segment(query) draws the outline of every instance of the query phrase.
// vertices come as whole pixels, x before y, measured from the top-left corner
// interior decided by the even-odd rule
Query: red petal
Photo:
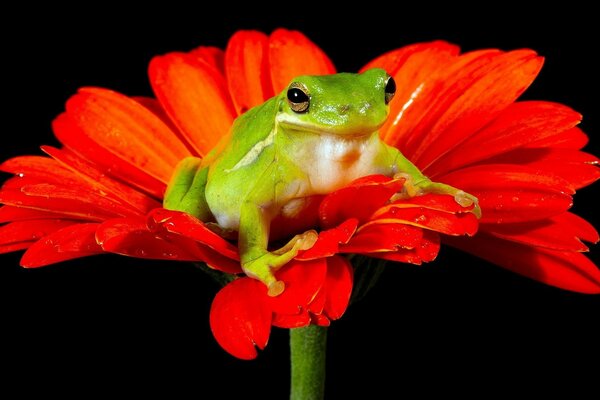
[[[195,49],[187,53],[198,58],[203,61],[207,63],[214,68],[223,74],[225,73],[224,60],[224,51],[219,48],[211,46],[200,46]]]
[[[269,39],[265,34],[255,31],[237,31],[229,41],[225,55],[225,68],[228,85],[237,113],[241,114],[253,107],[261,104],[274,95],[271,80],[268,61]]]
[[[478,197],[483,215],[479,223],[498,223],[521,222],[546,218],[566,211],[572,204],[571,196],[566,193],[573,193],[573,189],[569,183],[560,178],[524,167],[504,164],[493,164],[470,167],[459,170],[438,179],[443,182],[459,188]]]
[[[133,99],[105,89],[87,88],[80,89],[78,94],[70,98],[66,105],[67,113],[90,138],[110,152],[123,159],[163,182],[167,183],[175,167],[180,160],[190,155],[184,144],[179,141],[174,133],[153,113]]]
[[[281,295],[270,298],[270,304],[273,311],[277,313],[295,315],[306,309],[323,285],[325,281],[327,270],[327,264],[325,259],[319,259],[308,261],[299,261],[293,260],[276,273],[277,278],[285,283],[285,290]]]
[[[459,47],[440,41],[418,44],[401,48],[385,54],[367,64],[361,71],[377,67],[382,68],[395,78],[397,90],[394,99],[390,104],[390,117],[381,129],[382,136],[387,143],[396,146],[406,138],[400,136],[409,132],[400,127],[404,124],[405,112],[419,96],[423,88],[425,82],[430,81],[432,76],[447,66],[451,61],[455,59],[459,51]]]
[[[361,253],[382,252],[395,251],[399,249],[413,249],[420,245],[423,235],[423,230],[403,223],[389,223],[385,221],[372,221],[366,225],[362,226],[355,236],[353,237],[347,245],[341,246],[341,250],[346,253]]]
[[[58,213],[66,216],[91,220],[99,221],[118,216],[125,216],[133,214],[131,210],[101,195],[78,189],[77,187],[69,188],[56,185],[42,183],[40,184],[25,185],[18,189],[7,189],[6,185],[0,191],[0,202],[9,205],[36,209]]]
[[[311,318],[308,311],[304,311],[300,313],[292,315],[286,314],[274,313],[273,316],[272,325],[281,328],[290,329],[295,328],[304,327],[310,324]]]
[[[323,290],[326,296],[324,312],[329,319],[335,320],[340,318],[345,312],[349,302],[352,290],[353,282],[353,271],[352,266],[347,259],[339,256],[335,256],[327,259],[327,274],[325,284]]]
[[[82,185],[84,183],[75,174],[62,166],[56,161],[50,158],[39,156],[20,156],[8,160],[0,164],[0,170],[6,172],[14,174],[20,177],[35,178],[41,182],[52,183],[74,186]]]
[[[355,232],[358,225],[358,220],[354,219],[350,219],[335,228],[334,228],[320,232],[318,239],[311,249],[302,252],[295,258],[298,260],[307,260],[332,256],[339,252],[339,245],[348,243],[348,242]]]
[[[55,219],[45,219],[41,220],[29,220],[13,222],[0,226],[0,246],[2,245],[13,244],[21,242],[30,242],[38,240],[58,230],[77,223],[74,221]]]
[[[148,216],[148,225],[151,230],[164,229],[169,232],[183,236],[201,243],[208,246],[226,256],[235,260],[239,260],[238,249],[230,243],[206,227],[204,223],[196,218],[186,213],[159,208],[152,211]]]
[[[585,240],[594,243],[599,240],[598,234],[591,224],[576,215],[569,213],[564,213],[545,220],[528,222],[519,224],[508,224],[483,226],[482,230],[495,237],[531,246],[544,247],[550,249],[562,251],[586,251],[589,249],[580,240]]]
[[[469,68],[460,69],[456,75],[446,77],[446,85],[451,88],[439,94],[444,105],[428,115],[431,125],[428,126],[427,134],[412,137],[412,144],[409,148],[410,159],[423,169],[439,157],[460,144],[467,138],[494,118],[505,108],[516,100],[520,95],[534,80],[542,66],[543,59],[529,49],[498,54],[490,59],[482,58],[480,62],[471,63]]]
[[[21,259],[21,265],[24,267],[39,267],[72,259],[84,257],[103,253],[102,249],[97,245],[95,238],[95,232],[99,225],[96,223],[85,223],[72,225],[59,230],[39,240],[30,246]]]
[[[585,133],[579,128],[575,127],[554,136],[536,141],[529,144],[524,147],[533,148],[546,148],[550,147],[557,148],[561,148],[577,150],[581,149],[588,143],[589,139]]]
[[[539,140],[551,137],[571,128],[580,122],[582,116],[564,105],[546,102],[530,102],[513,103],[502,111],[494,121],[467,139],[461,144],[451,150],[426,169],[427,175],[432,178],[442,173],[446,173],[453,170],[518,148]]]
[[[269,59],[272,82],[275,95],[279,93],[289,84],[292,79],[301,75],[323,75],[335,73],[335,68],[330,60],[324,52],[300,32],[282,29],[278,29],[273,32],[269,38]]]
[[[238,358],[247,360],[254,359],[257,355],[256,346],[263,350],[266,345],[270,334],[272,314],[267,301],[266,287],[257,280],[249,278],[240,278],[230,283],[218,292],[213,301],[210,313],[210,326],[216,340],[226,351]]]
[[[150,79],[155,93],[167,113],[179,128],[186,139],[200,155],[206,155],[229,130],[233,121],[235,114],[222,73],[206,62],[191,55],[180,53],[171,53],[166,55],[152,59],[149,68]]]
[[[17,251],[26,249],[31,246],[34,242],[33,241],[29,241],[27,242],[12,243],[10,244],[0,245],[0,254],[3,254]]]
[[[137,187],[157,198],[161,200],[166,187],[165,183],[151,176],[144,171],[124,160],[118,157],[89,138],[83,130],[77,126],[74,120],[64,112],[53,121],[53,129],[57,138],[68,148],[83,158],[92,162],[109,175],[116,177],[131,186]]]
[[[448,238],[448,243],[452,245],[514,272],[521,274],[538,281],[564,289],[585,293],[600,293],[600,270],[588,259],[580,253],[555,251],[536,247],[530,247],[480,234],[470,240],[463,240],[459,238]]]
[[[394,261],[419,265],[423,262],[428,262],[432,261],[436,258],[440,248],[440,237],[437,233],[429,231],[423,231],[423,238],[417,248],[413,249],[402,249],[392,252],[382,252],[366,253],[366,255],[373,257]]]
[[[311,314],[311,323],[319,326],[326,327],[330,326],[330,321],[327,317],[322,314]]]
[[[403,178],[394,180],[382,175],[375,175],[373,176],[365,177],[353,182],[348,186],[332,193],[325,197],[321,204],[319,211],[322,227],[329,228],[336,226],[349,219],[354,218],[358,219],[360,224],[368,221],[370,216],[379,208],[383,206],[393,195],[401,190],[404,182]]]
[[[42,146],[42,150],[52,157],[84,181],[91,188],[115,199],[122,203],[130,205],[132,209],[142,214],[146,213],[150,210],[161,206],[158,202],[150,197],[136,190],[105,175],[105,173],[83,159],[67,150],[62,150],[47,146]]]
[[[34,220],[45,219],[57,219],[64,218],[64,214],[25,208],[12,206],[4,206],[0,208],[0,223],[4,223],[14,221]]]
[[[576,150],[556,148],[524,148],[496,157],[489,161],[495,163],[512,163],[528,167],[534,170],[542,171],[546,174],[551,174],[559,177],[570,183],[576,190],[589,185],[600,178],[600,169],[598,166],[600,160],[596,157],[590,154]]]
[[[96,234],[96,239],[104,251],[138,258],[195,261],[199,259],[188,252],[176,243],[169,242],[162,237],[148,230],[144,218],[137,218],[114,218],[104,222],[99,227]]]

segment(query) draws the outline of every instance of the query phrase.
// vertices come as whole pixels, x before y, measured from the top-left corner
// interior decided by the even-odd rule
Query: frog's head
[[[389,110],[389,103],[394,95],[396,88],[394,80],[382,69],[375,68],[360,74],[344,73],[322,76],[301,76],[294,79],[280,95],[280,104],[277,116],[277,122],[283,127],[289,129],[349,136],[372,134],[386,121]]]

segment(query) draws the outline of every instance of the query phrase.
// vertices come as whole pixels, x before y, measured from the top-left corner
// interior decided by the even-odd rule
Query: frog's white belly
[[[385,174],[390,171],[384,171],[382,166],[377,166],[375,160],[381,149],[381,144],[376,133],[370,136],[354,138],[346,138],[336,135],[324,135],[309,147],[310,151],[303,160],[307,160],[305,164],[299,167],[309,176],[310,187],[308,195],[329,193],[346,185],[357,178],[373,174],[381,173]]]

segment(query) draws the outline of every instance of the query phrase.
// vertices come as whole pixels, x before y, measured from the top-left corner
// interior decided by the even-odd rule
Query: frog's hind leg
[[[178,164],[166,190],[163,203],[164,208],[188,213],[196,217],[202,221],[211,221],[213,218],[207,203],[205,195],[205,191],[208,173],[208,167],[202,167],[201,163],[201,159],[194,157],[187,157]]]

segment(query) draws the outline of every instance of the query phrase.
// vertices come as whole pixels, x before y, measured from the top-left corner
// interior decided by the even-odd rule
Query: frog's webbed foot
[[[308,250],[314,245],[318,238],[317,232],[313,230],[309,230],[292,238],[286,245],[279,249],[271,252],[267,252],[255,259],[242,263],[242,268],[246,275],[259,280],[265,284],[268,288],[268,295],[274,297],[279,295],[285,290],[285,285],[283,281],[278,281],[274,274],[279,269],[290,261],[302,250]]]
[[[456,202],[463,207],[469,207],[474,204],[473,212],[479,219],[481,216],[481,209],[477,197],[474,196],[464,191],[442,183],[433,182],[428,179],[421,180],[417,182],[408,174],[402,173],[398,173],[393,177],[396,179],[400,178],[405,179],[402,192],[398,193],[392,197],[392,201],[404,198],[418,196],[427,193],[443,194],[453,196]]]

